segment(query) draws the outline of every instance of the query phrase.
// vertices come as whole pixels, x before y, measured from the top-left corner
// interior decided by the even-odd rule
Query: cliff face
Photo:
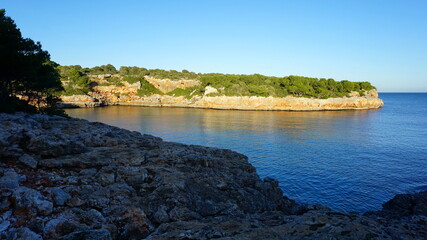
[[[276,180],[270,178],[260,179],[244,155],[228,150],[166,142],[159,138],[84,120],[24,114],[0,114],[0,239],[7,239],[167,239],[391,239],[427,239],[426,225],[427,221],[426,194],[400,196],[386,204],[384,212],[375,212],[367,216],[334,212],[326,207],[318,205],[300,205],[283,195]]]
[[[222,96],[216,97],[203,97],[193,103],[189,103],[188,106],[193,107],[224,109],[256,110],[297,110],[301,111],[308,110],[333,110],[356,109],[364,109],[377,108],[383,105],[381,100],[370,95],[366,97],[331,98],[327,99],[318,99],[300,98],[289,96],[284,98],[264,97],[226,97]]]
[[[217,96],[213,97],[206,93],[215,93],[216,89],[209,87],[205,90],[205,95],[201,96],[196,95],[189,99],[182,97],[155,94],[148,96],[138,96],[138,90],[141,86],[139,82],[132,84],[123,81],[121,86],[110,85],[108,86],[102,86],[98,85],[93,87],[93,91],[87,96],[76,95],[62,97],[63,107],[94,107],[102,105],[130,105],[147,106],[170,107],[186,107],[201,108],[224,109],[253,110],[277,110],[300,111],[333,110],[362,109],[374,109],[383,106],[382,100],[378,98],[378,94],[376,90],[372,90],[365,92],[365,96],[360,96],[358,92],[352,92],[349,97],[324,99],[308,98],[288,96],[283,98],[271,97],[257,97],[237,96],[233,97],[221,96]],[[183,89],[199,85],[200,82],[193,80],[184,80],[174,81],[166,79],[155,79],[149,77],[145,79],[158,89],[164,93],[170,92],[177,88]]]
[[[200,82],[196,80],[178,80],[162,79],[158,79],[151,77],[145,77],[145,81],[146,80],[159,90],[164,93],[170,92],[176,89],[176,88],[180,88],[183,89],[195,86],[200,85]]]

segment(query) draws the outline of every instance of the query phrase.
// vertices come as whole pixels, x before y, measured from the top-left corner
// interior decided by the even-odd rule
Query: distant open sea
[[[379,93],[385,104],[382,109],[372,110],[303,112],[217,110],[201,109],[114,106],[92,109],[68,109],[67,113],[71,116],[105,123],[161,137],[167,141],[171,141],[230,149],[247,155],[261,177],[272,177],[278,179],[285,195],[301,203],[322,204],[336,210],[346,212],[363,212],[380,209],[382,203],[397,194],[427,190],[427,93]]]

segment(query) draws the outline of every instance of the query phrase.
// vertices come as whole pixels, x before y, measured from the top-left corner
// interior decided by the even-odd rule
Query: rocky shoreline
[[[384,105],[380,98],[369,96],[362,97],[358,96],[340,98],[320,99],[300,98],[289,96],[284,98],[266,97],[249,97],[245,96],[235,97],[219,96],[215,97],[201,96],[196,96],[190,99],[182,97],[177,97],[157,94],[146,97],[135,97],[122,96],[118,98],[107,97],[100,95],[93,97],[86,95],[77,95],[62,97],[62,102],[60,106],[63,108],[84,107],[96,107],[112,105],[137,106],[154,107],[174,107],[197,108],[231,110],[256,110],[279,111],[314,111],[337,110],[354,110],[377,109]]]
[[[168,92],[178,88],[184,89],[192,86],[196,86],[201,83],[196,80],[180,80],[175,81],[164,79],[146,78],[146,80],[164,94],[154,94],[145,96],[141,96],[138,92],[141,88],[141,83],[137,82],[132,84],[122,80],[120,86],[112,85],[105,85],[107,82],[103,75],[91,78],[94,84],[91,91],[86,95],[61,96],[61,100],[60,107],[64,108],[81,107],[96,107],[114,105],[148,106],[157,107],[175,107],[198,108],[216,109],[239,110],[259,110],[292,111],[311,111],[334,110],[375,109],[382,107],[384,103],[378,96],[378,92],[374,89],[364,92],[362,96],[356,91],[350,93],[348,97],[322,99],[298,97],[291,96],[281,97],[233,96],[211,96],[218,93],[218,89],[208,86],[204,90],[204,95],[191,95],[191,99],[181,96],[167,95]]]
[[[78,119],[18,113],[0,115],[0,239],[217,239],[427,239],[427,192],[409,195],[399,195],[383,205],[383,210],[362,215],[338,213],[320,205],[299,204],[284,196],[275,179],[267,178],[261,180],[245,155],[228,150],[166,142],[157,137],[138,133],[103,124]]]

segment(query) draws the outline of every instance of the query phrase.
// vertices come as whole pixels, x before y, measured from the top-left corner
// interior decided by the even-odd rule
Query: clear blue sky
[[[6,14],[14,19],[24,36],[40,42],[51,54],[52,59],[62,65],[76,64],[88,67],[110,63],[117,67],[126,66],[180,70],[185,69],[197,72],[213,72],[246,74],[257,73],[274,76],[297,75],[316,77],[330,77],[337,80],[370,81],[381,91],[427,91],[427,0],[415,0],[343,0],[329,1],[325,0],[263,1],[204,0],[192,1],[179,0],[115,1],[76,0],[68,1],[1,0],[0,8],[6,8]]]

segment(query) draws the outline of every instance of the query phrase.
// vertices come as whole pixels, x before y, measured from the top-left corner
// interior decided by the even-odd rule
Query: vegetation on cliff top
[[[63,111],[57,110],[55,107],[58,100],[55,96],[59,91],[63,90],[55,62],[51,61],[49,53],[42,49],[40,42],[35,42],[28,38],[23,38],[20,30],[12,19],[5,15],[5,10],[0,8],[0,106],[0,112],[12,112],[19,111],[38,112],[52,114],[63,114]]]
[[[79,66],[60,66],[59,68],[63,79],[69,81],[64,94],[69,95],[75,94],[82,91],[86,93],[90,91],[90,82],[81,80],[80,74],[88,75],[111,74],[118,74],[126,81],[130,83],[141,82],[141,88],[138,92],[139,96],[155,94],[162,94],[159,90],[144,79],[147,77],[152,77],[158,79],[183,80],[197,80],[201,82],[199,86],[183,89],[177,89],[166,94],[176,96],[183,96],[189,98],[196,95],[203,95],[206,86],[210,86],[218,89],[218,93],[211,93],[210,96],[220,95],[229,96],[263,96],[284,97],[290,95],[300,97],[326,98],[347,96],[351,91],[356,91],[363,95],[365,91],[371,90],[375,88],[368,82],[351,82],[347,80],[339,81],[332,79],[303,77],[299,76],[274,77],[257,74],[247,75],[209,73],[205,74],[192,72],[185,70],[180,71],[170,70],[150,69],[135,67],[127,67],[123,66],[118,70],[110,64],[89,68],[83,68]],[[105,85],[117,85],[117,82],[113,83],[112,79],[117,78],[112,76]],[[77,70],[79,74],[72,73]]]
[[[155,94],[162,94],[162,92],[158,89],[156,88],[150,83],[144,79],[142,78],[140,78],[141,87],[137,92],[139,96],[147,96]]]
[[[365,90],[370,90],[375,88],[368,82],[352,82],[345,80],[339,82],[332,79],[322,79],[298,76],[274,77],[266,76],[258,74],[248,75],[214,74],[204,74],[198,79],[206,86],[211,86],[219,90],[218,94],[228,96],[261,96],[265,97],[269,96],[278,97],[284,97],[290,95],[298,97],[312,97],[319,98],[342,97],[347,95],[353,91],[359,91],[362,95]]]

